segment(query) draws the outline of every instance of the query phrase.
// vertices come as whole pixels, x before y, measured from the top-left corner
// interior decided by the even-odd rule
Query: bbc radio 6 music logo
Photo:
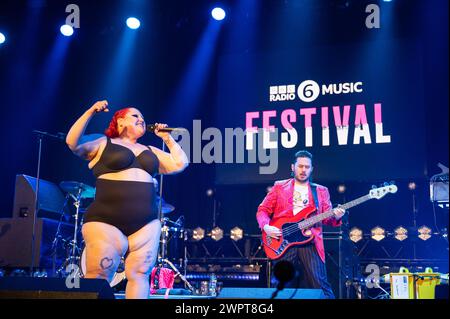
[[[320,86],[315,80],[306,80],[297,86],[294,84],[286,85],[270,86],[270,102],[281,101],[293,101],[297,97],[304,102],[311,102],[317,99],[321,95],[336,95],[352,93],[361,93],[363,84],[362,82],[349,82],[339,83],[323,84]]]

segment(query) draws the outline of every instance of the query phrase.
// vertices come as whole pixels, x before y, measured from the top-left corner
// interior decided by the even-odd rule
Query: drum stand
[[[166,257],[167,248],[169,232],[169,228],[166,224],[168,220],[167,218],[162,218],[161,245],[161,255],[158,261],[158,267],[164,267],[166,264],[170,266],[175,273],[175,279],[178,275],[181,279],[185,284],[185,285],[190,291],[194,292],[195,290],[185,277],[185,275],[181,274],[175,265],[168,259]],[[186,246],[184,249],[185,258],[184,259],[184,269],[186,273],[187,260],[186,257]]]
[[[74,270],[77,270],[78,261],[80,258],[79,254],[80,250],[78,246],[78,239],[77,241],[78,233],[78,224],[80,208],[81,200],[81,196],[83,189],[79,186],[77,196],[72,195],[74,194],[69,194],[74,200],[74,205],[76,208],[74,216],[73,214],[74,220],[74,232],[73,239],[71,240],[69,245],[71,250],[69,256],[65,260],[61,266],[57,271],[58,274],[64,271],[64,267],[71,266],[66,270],[70,276]]]
[[[56,264],[58,245],[59,240],[62,239],[61,235],[60,235],[62,219],[63,220],[65,216],[65,209],[67,205],[69,199],[71,195],[67,193],[65,197],[65,201],[63,207],[60,212],[61,217],[60,217],[55,235],[55,237],[52,243],[51,249],[52,253],[52,275],[54,276],[57,274],[56,269]]]
[[[168,220],[167,218],[162,218],[161,239],[161,254],[158,260],[158,267],[163,267],[167,264],[175,273],[175,277],[179,276],[182,281],[183,281],[185,285],[191,292],[195,292],[194,288],[189,282],[186,278],[185,275],[181,274],[177,268],[166,256],[167,252],[167,248],[169,233],[169,228],[167,224]],[[184,260],[184,268],[186,272],[186,247],[184,250],[185,257]]]
[[[182,275],[172,262],[171,262],[167,259],[161,259],[161,260],[163,264],[166,263],[172,268],[175,273],[175,278],[180,275],[180,279],[184,282],[187,287],[191,292],[195,292],[195,291],[194,287],[190,284],[184,275]]]

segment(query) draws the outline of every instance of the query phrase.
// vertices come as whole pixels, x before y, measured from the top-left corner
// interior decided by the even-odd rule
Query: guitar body
[[[315,207],[307,207],[302,210],[292,217],[284,217],[276,219],[277,218],[272,219],[269,225],[279,228],[283,234],[278,239],[270,237],[263,230],[262,237],[264,250],[268,258],[274,260],[281,258],[290,247],[294,246],[303,245],[311,242],[314,238],[313,234],[308,234],[309,230],[300,230],[298,223],[306,219],[316,211]]]

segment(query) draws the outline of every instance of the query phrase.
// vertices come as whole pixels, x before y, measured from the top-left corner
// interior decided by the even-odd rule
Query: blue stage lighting
[[[73,26],[68,25],[64,25],[62,26],[61,26],[60,30],[63,35],[68,37],[69,36],[73,35],[74,31],[72,27]]]
[[[226,15],[225,11],[221,8],[217,7],[211,11],[211,14],[214,19],[219,21],[224,19]]]
[[[0,44],[4,43],[6,40],[6,38],[4,34],[0,32]]]
[[[128,18],[126,22],[128,27],[132,29],[138,29],[140,26],[140,22],[137,18],[131,17],[129,18]]]

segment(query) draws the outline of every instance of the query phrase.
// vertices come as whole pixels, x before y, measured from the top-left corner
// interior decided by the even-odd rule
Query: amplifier
[[[29,218],[2,218],[0,221],[0,267],[15,267],[19,268],[24,267],[28,267],[31,265],[33,224],[33,220]],[[36,221],[35,236],[35,249],[33,266],[48,269],[53,268],[54,264],[60,265],[66,257],[65,249],[61,245],[57,245],[55,251],[52,246],[58,227],[58,221],[39,217]],[[59,233],[62,240],[70,240],[73,236],[74,226],[66,223],[61,223]]]
[[[449,203],[449,168],[438,162],[437,166],[441,169],[441,173],[435,175],[431,177],[430,182],[430,199],[432,202],[445,203]]]
[[[433,202],[449,202],[449,178],[448,174],[441,174],[433,177],[430,181],[430,200]]]

